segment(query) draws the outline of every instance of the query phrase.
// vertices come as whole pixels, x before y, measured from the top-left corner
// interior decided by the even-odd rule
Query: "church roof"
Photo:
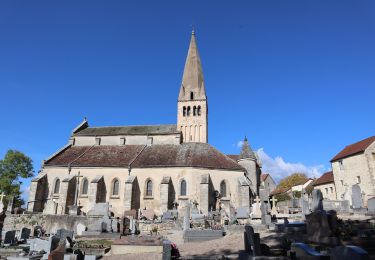
[[[156,125],[134,126],[119,126],[97,127],[88,127],[79,131],[74,133],[75,136],[102,136],[125,135],[144,135],[151,134],[158,135],[178,133],[177,128],[175,124],[164,124],[162,125]]]
[[[340,159],[364,152],[374,141],[375,143],[375,136],[371,136],[373,137],[370,137],[355,143],[347,146],[342,150],[333,158],[332,157],[331,162],[336,161]]]
[[[170,167],[194,167],[218,169],[243,170],[241,166],[209,144],[203,143],[184,143],[179,145],[153,145],[149,146],[139,145],[107,146],[71,146],[61,152],[46,162],[44,166],[68,166],[95,167],[129,167],[130,164],[132,168]]]
[[[183,75],[182,84],[181,86],[178,100],[190,100],[190,93],[193,92],[194,94],[194,99],[206,99],[205,85],[203,76],[203,72],[200,58],[196,42],[195,34],[193,30],[190,43],[188,53],[185,64]]]

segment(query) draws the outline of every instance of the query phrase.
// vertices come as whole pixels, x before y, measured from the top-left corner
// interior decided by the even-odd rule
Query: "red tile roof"
[[[331,171],[324,173],[321,177],[314,181],[313,186],[317,186],[320,185],[334,182],[334,179],[333,172]]]
[[[285,188],[275,188],[270,194],[271,196],[274,195],[285,193],[291,189]]]
[[[218,169],[244,170],[240,165],[210,145],[205,143],[184,143],[179,145],[153,145],[149,146],[137,145],[109,146],[71,146],[64,150],[45,162],[45,166],[65,166],[102,167],[128,167],[130,163],[133,168],[166,167],[196,167]]]
[[[374,136],[367,138],[358,142],[347,146],[342,150],[333,158],[332,157],[331,162],[336,161],[340,159],[354,155],[360,153],[364,152],[374,141],[375,143],[375,136]]]

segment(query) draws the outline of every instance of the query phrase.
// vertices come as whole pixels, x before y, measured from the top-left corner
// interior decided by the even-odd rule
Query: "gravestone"
[[[8,213],[12,213],[13,212],[14,204],[14,196],[11,196],[8,202],[7,211]]]
[[[142,210],[141,211],[142,217],[147,219],[149,220],[153,220],[155,216],[155,213],[153,209],[144,209]]]
[[[96,203],[94,204],[92,209],[87,212],[87,215],[90,216],[110,216],[110,207],[108,202],[104,202],[106,203]]]
[[[191,204],[189,203],[187,203],[185,209],[183,223],[184,223],[183,226],[183,230],[187,230],[190,229],[190,208]]]
[[[367,204],[369,213],[375,213],[375,197],[373,197],[369,199],[368,200]]]
[[[248,209],[247,207],[238,207],[237,209],[236,218],[239,219],[245,219],[249,218],[249,214]]]
[[[252,208],[251,217],[254,218],[261,218],[261,217],[260,200],[258,196],[257,196],[255,200],[254,199],[255,203],[252,204]]]
[[[124,216],[129,218],[130,217],[137,218],[137,210],[133,209],[131,210],[127,210],[124,212]]]
[[[30,238],[31,230],[31,229],[25,227],[21,229],[20,240],[26,240]]]
[[[271,215],[273,215],[273,216],[278,214],[276,206],[277,199],[274,197],[273,196],[271,200],[270,200],[272,204]]]
[[[163,220],[173,220],[174,218],[171,212],[167,211],[165,212],[163,212],[162,219]]]
[[[77,233],[77,235],[81,236],[82,235],[85,230],[86,232],[86,226],[84,224],[80,223],[78,223],[76,227]]]
[[[70,230],[62,229],[58,229],[56,232],[56,237],[61,238],[59,239],[65,241],[67,237],[72,238],[73,238],[73,236],[74,232]]]
[[[15,241],[16,231],[14,230],[9,231],[5,232],[3,243],[4,244],[13,244]]]
[[[352,186],[352,205],[353,209],[361,209],[363,205],[362,200],[361,188],[360,187],[358,184],[356,184]]]
[[[323,205],[322,200],[323,202],[323,197],[322,192],[318,189],[314,189],[312,192],[312,211],[314,212],[318,211],[322,211],[323,209]]]
[[[4,208],[3,199],[4,195],[5,197],[4,193],[1,193],[0,198],[0,213],[3,212]]]

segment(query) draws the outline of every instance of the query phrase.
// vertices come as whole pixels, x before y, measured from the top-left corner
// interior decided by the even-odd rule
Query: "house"
[[[314,188],[314,189],[318,189],[322,192],[323,196],[324,199],[333,200],[337,200],[333,172],[331,171],[325,173],[320,177],[312,184]]]

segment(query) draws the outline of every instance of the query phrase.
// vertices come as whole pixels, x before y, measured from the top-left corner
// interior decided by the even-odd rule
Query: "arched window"
[[[60,191],[60,180],[58,179],[56,179],[54,187],[54,194],[58,194]]]
[[[194,93],[192,91],[190,94],[190,99],[193,100],[194,98]]]
[[[201,114],[201,106],[198,106],[197,111],[197,115],[200,116]]]
[[[152,196],[153,192],[152,182],[151,180],[147,180],[146,185],[146,196]]]
[[[193,116],[196,116],[197,112],[197,109],[195,105],[193,108]]]
[[[88,180],[85,178],[82,183],[82,187],[81,194],[83,195],[87,195],[88,193]]]
[[[112,196],[118,196],[119,194],[119,181],[116,179],[114,179],[112,183]]]
[[[226,184],[224,180],[220,183],[220,193],[221,197],[226,197],[227,195],[227,193]]]
[[[190,116],[190,113],[191,109],[189,105],[187,108],[187,116]]]
[[[187,194],[187,188],[186,181],[184,180],[182,180],[180,186],[180,195],[182,196],[186,196]]]
[[[186,116],[186,106],[183,106],[183,116]]]

